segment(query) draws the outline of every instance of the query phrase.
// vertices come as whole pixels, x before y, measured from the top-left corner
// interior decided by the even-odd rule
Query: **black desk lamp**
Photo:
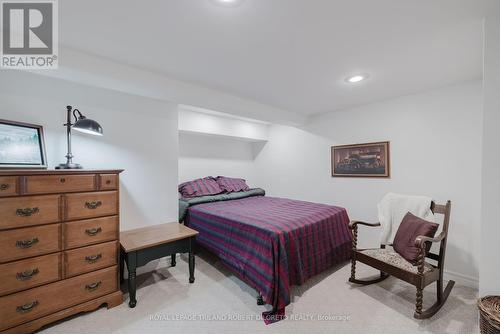
[[[80,165],[72,162],[73,155],[71,149],[71,129],[73,129],[81,132],[99,136],[103,136],[103,131],[101,126],[95,121],[87,118],[77,109],[73,109],[72,106],[67,106],[67,123],[63,125],[67,127],[67,138],[68,152],[66,156],[67,162],[59,165],[54,168],[59,169],[80,169],[84,168]],[[75,120],[75,123],[71,123],[71,116],[73,116]]]

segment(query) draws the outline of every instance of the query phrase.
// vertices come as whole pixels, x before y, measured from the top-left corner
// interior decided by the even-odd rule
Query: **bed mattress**
[[[349,219],[345,208],[328,205],[288,199],[262,196],[255,196],[245,198],[199,204],[188,207],[185,224],[199,231],[197,242],[215,254],[242,279],[253,286],[263,297],[266,303],[273,306],[273,311],[263,315],[279,317],[284,314],[284,307],[290,303],[290,286],[301,284],[309,278],[350,258],[352,236],[348,227]]]

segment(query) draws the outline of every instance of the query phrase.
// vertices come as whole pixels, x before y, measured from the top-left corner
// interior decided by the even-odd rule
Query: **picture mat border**
[[[0,123],[10,125],[31,128],[36,129],[39,133],[39,143],[41,156],[42,160],[42,164],[38,165],[33,165],[23,164],[19,165],[11,164],[13,165],[8,164],[4,164],[0,163],[0,170],[11,169],[47,169],[48,167],[46,155],[45,143],[44,136],[43,126],[42,125],[13,121],[2,119],[0,119]]]

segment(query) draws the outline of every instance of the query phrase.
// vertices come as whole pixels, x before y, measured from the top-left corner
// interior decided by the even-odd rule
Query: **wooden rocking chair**
[[[421,236],[416,238],[415,245],[419,248],[420,252],[416,265],[411,264],[394,251],[385,248],[385,245],[381,245],[380,249],[357,249],[357,245],[358,225],[362,225],[372,227],[380,226],[380,223],[371,224],[359,221],[351,221],[349,227],[353,232],[352,250],[351,273],[349,281],[353,283],[366,285],[376,283],[385,279],[391,275],[407,282],[415,286],[417,290],[416,295],[416,306],[414,317],[418,319],[424,319],[429,318],[439,311],[447,299],[455,283],[451,279],[443,291],[443,281],[444,263],[451,207],[451,202],[449,201],[444,205],[438,205],[433,202],[431,206],[432,212],[436,214],[444,214],[444,219],[441,233],[436,237],[432,238]],[[357,260],[376,269],[380,270],[380,277],[369,280],[359,280],[355,278]],[[422,311],[423,299],[423,289],[428,285],[437,281],[437,299],[436,303],[426,310]],[[426,251],[426,243],[439,243],[440,243],[439,255]],[[424,260],[427,258],[437,261],[437,265],[432,265]]]

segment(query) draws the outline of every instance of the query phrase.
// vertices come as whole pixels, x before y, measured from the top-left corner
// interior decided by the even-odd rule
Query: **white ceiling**
[[[135,1],[113,0],[59,0],[60,40],[63,45],[133,66],[223,91],[294,112],[309,114],[331,111],[482,77],[482,26],[483,8],[481,0],[245,0],[240,6],[231,8],[215,6],[212,0],[147,0]],[[358,85],[348,85],[343,81],[347,75],[359,73],[370,73],[370,79]]]

